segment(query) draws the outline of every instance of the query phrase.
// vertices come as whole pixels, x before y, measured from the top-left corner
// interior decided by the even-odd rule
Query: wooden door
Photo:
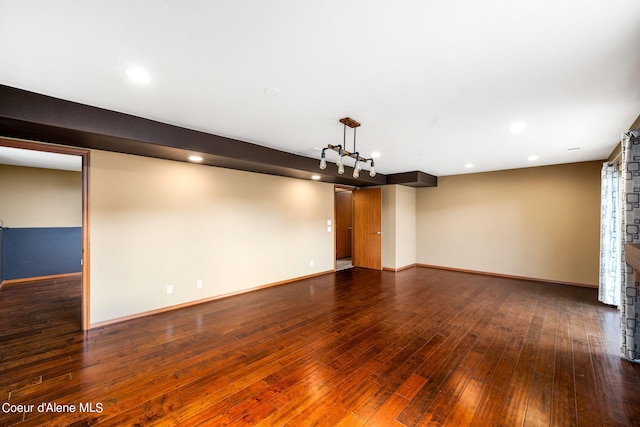
[[[381,188],[372,188],[370,189],[361,189],[353,191],[353,266],[360,267],[382,270],[382,195]]]
[[[352,256],[352,232],[352,191],[339,191],[335,193],[335,215],[336,221],[335,225],[336,233],[336,259],[348,258]]]

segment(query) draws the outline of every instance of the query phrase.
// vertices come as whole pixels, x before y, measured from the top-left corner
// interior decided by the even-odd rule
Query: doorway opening
[[[335,196],[334,202],[335,212],[335,267],[336,271],[349,269],[353,267],[353,254],[352,250],[353,244],[353,236],[352,232],[353,228],[353,188],[341,186],[334,186]]]
[[[88,199],[89,150],[30,141],[0,137],[0,147],[11,149],[12,153],[16,154],[17,163],[5,158],[2,163],[10,165],[49,169],[58,169],[65,170],[65,166],[46,165],[47,160],[56,163],[61,160],[64,165],[66,158],[79,158],[81,164],[80,169],[82,185],[80,190],[82,199],[81,206],[81,225],[78,235],[81,239],[80,260],[80,273],[59,274],[45,273],[20,275],[25,278],[11,281],[18,287],[23,281],[28,282],[32,279],[54,281],[66,281],[71,278],[70,283],[79,276],[81,281],[80,312],[79,325],[83,330],[87,330],[90,324],[89,309],[89,261]],[[32,218],[34,230],[38,228],[37,222],[39,217],[36,215]],[[49,232],[49,228],[54,232],[59,231],[55,226],[44,229]],[[75,227],[61,227],[64,231],[71,230]],[[46,156],[47,152],[64,156]],[[12,225],[5,222],[4,227],[9,227]],[[43,156],[30,154],[43,153]],[[4,275],[0,279],[0,284],[4,278]],[[52,262],[56,262],[54,257]]]
[[[340,186],[335,185],[334,189],[335,229],[335,267],[336,271],[357,267],[382,270],[382,193],[380,187],[368,188],[360,188]]]

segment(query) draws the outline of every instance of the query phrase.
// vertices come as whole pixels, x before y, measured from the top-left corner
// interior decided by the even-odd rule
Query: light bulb
[[[338,174],[344,174],[345,168],[344,170],[344,165],[341,161],[338,165]]]
[[[354,169],[361,170],[360,157],[359,153],[356,153],[356,155]]]
[[[323,157],[320,161],[319,169],[320,168],[322,170],[326,169],[327,165],[326,159]]]
[[[376,174],[375,167],[372,166],[370,170],[370,174],[369,172],[370,177],[375,177]]]
[[[353,178],[359,178],[359,168],[355,167],[357,168],[354,168],[353,174]]]
[[[341,155],[336,163],[338,166],[343,165],[343,158]]]

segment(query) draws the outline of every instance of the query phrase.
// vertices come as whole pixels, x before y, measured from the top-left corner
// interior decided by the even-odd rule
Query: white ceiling
[[[22,149],[0,146],[0,164],[18,166],[42,168],[63,170],[72,171],[81,171],[82,167],[82,158],[78,156],[48,152]]]
[[[373,150],[382,153],[375,166],[382,174],[418,170],[440,176],[455,174],[602,159],[610,154],[620,137],[640,114],[640,0],[408,0],[404,1],[344,0],[303,1],[299,0],[137,1],[26,1],[0,0],[0,83],[74,101],[314,157],[324,145],[342,143],[341,117],[349,116],[363,123],[358,130],[358,150],[367,157]],[[144,67],[152,78],[148,84],[135,84],[125,74],[130,66]],[[509,127],[518,120],[527,124],[524,132],[512,133]],[[276,96],[264,94],[267,88],[278,88]]]

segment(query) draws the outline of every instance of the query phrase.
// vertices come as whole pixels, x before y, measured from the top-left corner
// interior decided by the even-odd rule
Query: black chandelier
[[[344,157],[350,157],[355,159],[353,178],[358,178],[361,170],[362,170],[362,163],[370,163],[370,168],[369,175],[372,177],[376,176],[374,160],[371,158],[364,158],[356,150],[356,130],[360,125],[360,123],[348,117],[338,120],[344,125],[343,140],[343,145],[334,145],[328,144],[328,146],[322,150],[321,158],[319,167],[323,170],[327,168],[326,154],[326,150],[332,150],[338,153],[339,157],[336,163],[338,167],[338,174],[343,174],[345,170],[344,167]],[[346,128],[347,126],[353,129],[354,140],[353,141],[353,152],[346,151]]]

